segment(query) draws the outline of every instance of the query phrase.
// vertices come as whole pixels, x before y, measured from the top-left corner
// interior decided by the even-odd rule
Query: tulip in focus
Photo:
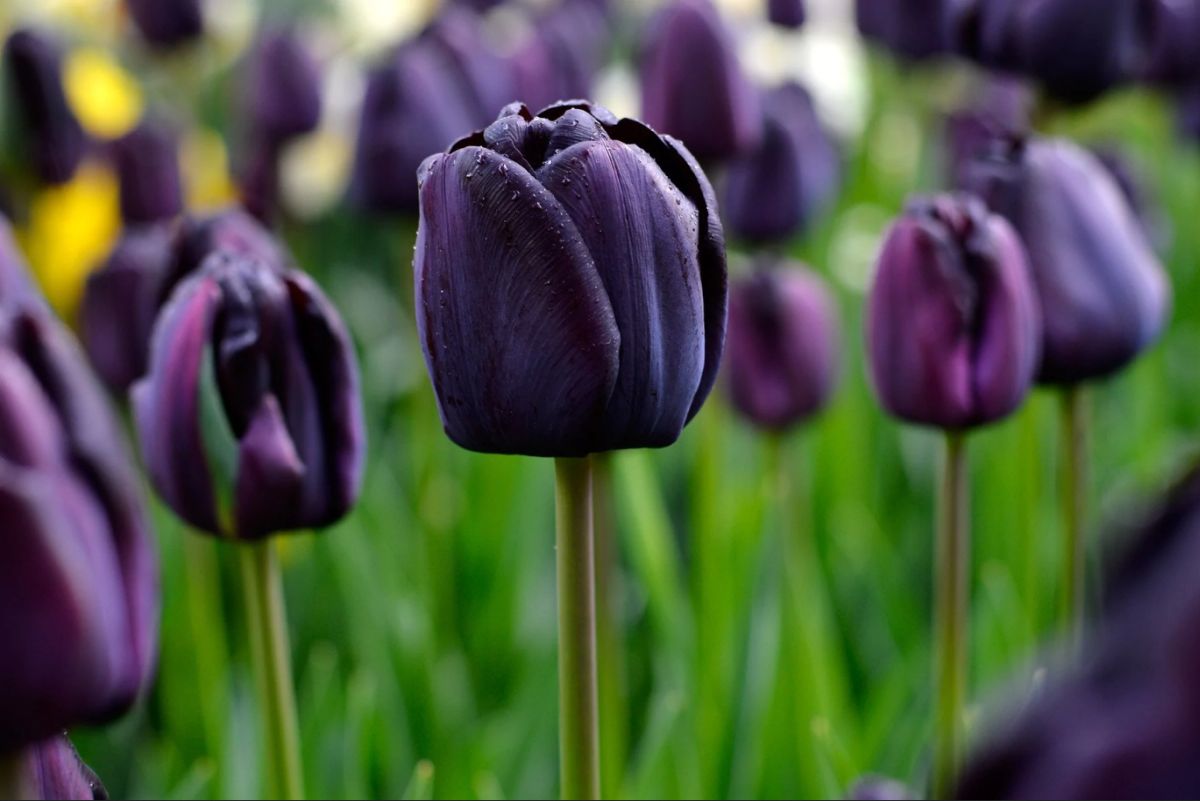
[[[70,180],[83,159],[87,143],[81,126],[68,103],[63,84],[63,52],[58,42],[42,32],[31,29],[20,29],[10,35],[4,47],[4,65],[8,92],[19,126],[19,139],[38,178],[47,184],[60,184]]]
[[[112,144],[112,154],[120,189],[121,217],[128,226],[175,218],[183,209],[183,193],[178,158],[178,147],[173,132],[163,125],[154,121],[144,121],[132,131]]]
[[[680,139],[701,163],[723,161],[754,148],[762,138],[762,109],[758,93],[742,70],[732,33],[710,0],[672,0],[657,13],[647,26],[641,45],[639,69],[641,82],[643,119],[653,129]]]
[[[833,298],[821,279],[807,269],[763,269],[731,287],[727,341],[726,379],[734,407],[754,424],[779,432],[810,418],[826,405],[836,384],[839,355],[839,326]]]

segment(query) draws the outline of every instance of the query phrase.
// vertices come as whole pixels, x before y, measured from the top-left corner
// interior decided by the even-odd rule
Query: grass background
[[[929,628],[936,434],[897,425],[880,413],[866,382],[861,341],[863,292],[882,232],[910,192],[939,185],[937,117],[964,90],[962,81],[936,69],[907,70],[873,56],[870,109],[862,137],[847,143],[847,181],[839,202],[790,250],[828,276],[842,305],[844,360],[841,388],[827,414],[781,441],[771,442],[736,418],[719,391],[672,449],[614,454],[600,464],[601,550],[612,601],[602,621],[604,788],[610,797],[836,796],[863,772],[884,773],[923,787],[931,716]],[[288,225],[284,232],[300,263],[317,275],[341,307],[357,338],[364,372],[371,450],[364,497],[355,514],[331,531],[287,539],[284,560],[308,790],[311,797],[553,797],[557,786],[553,467],[547,460],[472,455],[455,448],[441,432],[411,320],[411,256],[416,222],[370,219],[341,208],[315,222]],[[149,700],[125,720],[105,730],[75,732],[76,744],[117,797],[254,797],[261,787],[261,745],[241,621],[236,562],[230,548],[187,534],[166,510],[156,508],[164,596],[161,671]],[[1170,109],[1163,99],[1128,91],[1087,110],[1057,115],[1048,128],[1090,142],[1119,141],[1136,161],[1173,234],[1163,255],[1175,286],[1174,317],[1162,341],[1133,368],[1090,393],[1095,436],[1090,491],[1094,558],[1127,516],[1189,457],[1200,411],[1200,310],[1196,306],[1200,157],[1175,137]],[[970,730],[985,737],[998,707],[1019,707],[1053,662],[1050,646],[1058,609],[1057,398],[1038,390],[1019,414],[970,438],[973,521]]]

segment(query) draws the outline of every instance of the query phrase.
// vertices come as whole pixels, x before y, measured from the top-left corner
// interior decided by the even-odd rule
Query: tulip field
[[[1174,798],[1200,795],[1200,597],[1191,577],[1200,561],[1200,226],[1200,4],[1154,0],[407,0],[0,0],[0,798]]]

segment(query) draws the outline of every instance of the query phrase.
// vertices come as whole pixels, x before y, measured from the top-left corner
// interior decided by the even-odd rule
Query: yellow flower
[[[18,237],[32,269],[49,302],[64,320],[74,322],[87,277],[110,251],[121,228],[118,187],[114,174],[103,165],[90,161],[84,163],[71,181],[63,185],[44,189],[35,196],[30,206],[27,225],[18,232]]]
[[[228,205],[237,199],[237,192],[230,175],[227,150],[223,140],[219,134],[211,129],[200,128],[189,132],[183,140],[180,152],[181,158],[181,171],[185,187],[187,207],[195,211],[211,210]]]
[[[135,126],[142,115],[143,105],[142,93],[136,80],[105,52],[94,48],[81,48],[71,52],[66,61],[64,75],[65,89],[70,105],[86,131],[97,138],[112,139],[123,135]]]

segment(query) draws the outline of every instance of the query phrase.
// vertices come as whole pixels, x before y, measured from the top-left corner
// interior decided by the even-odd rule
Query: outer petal
[[[27,761],[40,799],[77,799],[81,801],[90,801],[109,797],[96,774],[82,761],[66,735],[59,734],[27,750]]]
[[[303,504],[305,466],[296,452],[277,400],[268,394],[240,442],[236,496],[237,534],[239,538],[257,539],[291,528],[287,522]]]
[[[113,143],[111,150],[119,181],[122,217],[126,224],[148,223],[175,217],[183,210],[183,194],[175,136],[166,126],[151,121],[141,123],[132,131]]]
[[[516,163],[476,146],[431,159],[423,166],[420,225],[415,262],[418,329],[447,434],[456,442],[471,450],[551,456],[583,455],[591,451],[598,423],[616,384],[620,335],[599,274],[573,222],[553,196]]]
[[[127,7],[134,22],[146,42],[152,46],[168,48],[182,44],[199,37],[203,32],[203,17],[200,0],[127,0]]]
[[[612,304],[621,338],[620,374],[605,417],[601,449],[666,446],[677,439],[685,423],[704,370],[704,312],[699,262],[699,213],[691,201],[678,190],[645,151],[618,142],[592,141],[564,149],[539,171],[539,177],[573,218],[597,265]]]

